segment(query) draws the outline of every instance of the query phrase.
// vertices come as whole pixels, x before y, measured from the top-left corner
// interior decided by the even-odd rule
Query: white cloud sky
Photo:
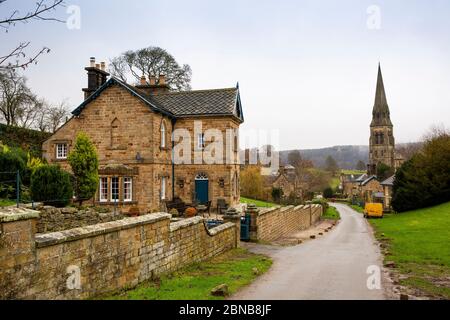
[[[39,63],[26,71],[30,86],[39,95],[55,102],[65,99],[75,108],[82,101],[81,87],[86,86],[87,78],[84,69],[91,55],[99,60],[107,60],[129,49],[136,49],[152,45],[161,46],[174,55],[179,62],[191,64],[193,72],[192,84],[194,89],[201,89],[234,86],[239,80],[246,122],[241,129],[279,130],[281,149],[310,148],[352,144],[368,144],[369,126],[375,91],[377,64],[381,61],[386,90],[397,142],[416,141],[433,124],[450,125],[450,2],[441,0],[431,1],[377,1],[381,14],[381,30],[367,29],[367,9],[374,2],[357,0],[341,1],[216,1],[81,1],[66,1],[81,7],[81,30],[68,30],[65,25],[38,21],[25,25],[19,25],[6,34],[1,34],[0,52],[5,52],[19,41],[30,40],[36,50],[45,45],[52,49],[51,54],[44,56]],[[17,1],[8,1],[1,5],[6,13]]]

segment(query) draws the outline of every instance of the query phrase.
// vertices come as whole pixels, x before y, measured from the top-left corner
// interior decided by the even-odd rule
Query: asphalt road
[[[330,232],[318,238],[293,247],[279,247],[259,245],[250,245],[249,249],[255,252],[267,254],[273,258],[274,263],[271,269],[246,288],[234,295],[230,299],[267,300],[276,300],[280,299],[293,300],[310,300],[314,299],[339,300],[385,299],[383,272],[380,272],[381,289],[369,289],[367,283],[370,276],[367,272],[369,266],[378,266],[381,270],[382,260],[379,248],[376,244],[370,227],[362,215],[347,206],[340,204],[334,204],[341,214],[341,222]],[[370,283],[377,285],[377,279],[372,277]]]

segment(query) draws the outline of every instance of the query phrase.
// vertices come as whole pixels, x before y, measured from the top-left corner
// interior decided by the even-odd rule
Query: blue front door
[[[203,204],[208,202],[209,198],[208,197],[208,180],[196,180],[195,183],[195,189],[196,199],[199,203]]]

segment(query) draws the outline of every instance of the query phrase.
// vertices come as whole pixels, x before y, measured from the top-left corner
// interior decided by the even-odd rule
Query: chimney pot
[[[105,62],[101,62],[100,66],[102,71],[105,71],[106,67],[106,63]]]
[[[142,75],[140,79],[140,85],[144,86],[144,85],[148,84],[147,83],[145,75]]]
[[[95,67],[98,69],[100,69],[100,64],[95,64]]]
[[[154,76],[150,76],[149,79],[150,85],[152,85],[152,86],[156,85],[156,77]]]
[[[95,67],[95,57],[91,57],[90,60],[90,67]]]
[[[165,85],[165,75],[161,75],[163,74],[159,75],[159,80],[158,84],[161,85]]]

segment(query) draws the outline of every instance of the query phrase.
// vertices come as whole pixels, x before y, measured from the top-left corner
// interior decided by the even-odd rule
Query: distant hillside
[[[0,142],[9,146],[15,147],[19,147],[27,151],[29,151],[36,156],[40,156],[41,152],[42,144],[51,134],[34,130],[26,129],[18,127],[10,126],[5,125],[0,123]]]
[[[347,146],[339,146],[317,149],[310,149],[300,150],[302,157],[312,161],[316,167],[323,167],[326,159],[330,155],[337,161],[340,168],[343,169],[355,169],[357,164],[360,160],[368,164],[369,148],[367,145],[349,145]],[[288,163],[288,155],[292,150],[280,151],[280,163],[283,165]],[[417,146],[417,143],[410,143],[408,144],[397,144],[397,148],[401,149],[407,146]]]

